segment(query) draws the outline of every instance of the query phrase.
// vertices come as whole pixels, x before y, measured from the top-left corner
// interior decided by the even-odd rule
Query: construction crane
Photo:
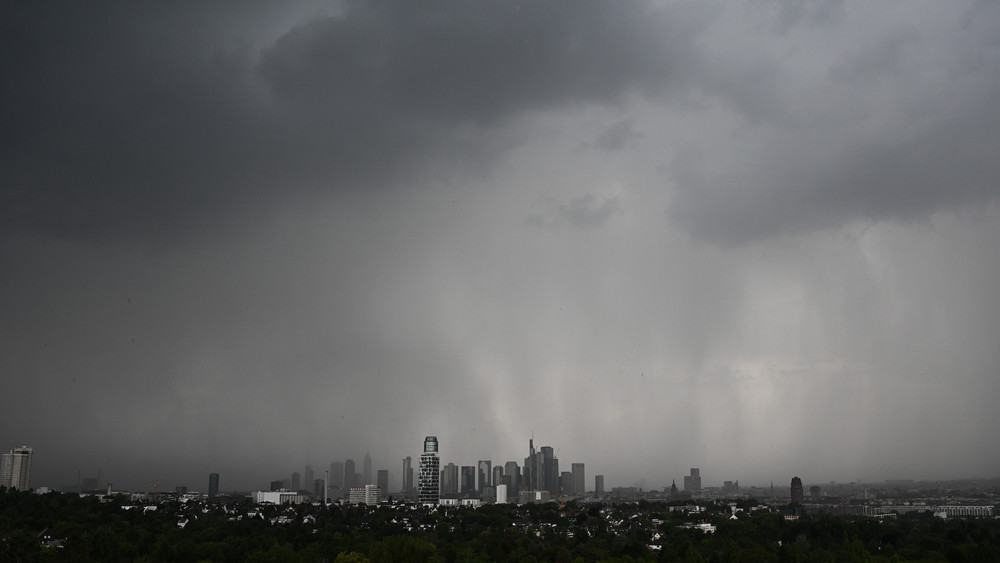
[[[158,492],[158,487],[164,484],[154,479],[152,483],[144,483],[144,486],[153,486],[153,502],[157,504]]]

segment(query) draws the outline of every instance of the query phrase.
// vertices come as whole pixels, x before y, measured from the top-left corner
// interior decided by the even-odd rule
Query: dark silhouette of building
[[[374,484],[372,480],[373,476],[372,463],[372,459],[369,453],[366,452],[365,457],[363,458],[362,481],[361,485]]]
[[[382,495],[388,495],[389,479],[389,472],[386,468],[381,470],[377,470],[377,475],[376,484],[380,489]]]
[[[812,502],[820,502],[821,498],[821,486],[815,485],[810,487],[810,494]]]
[[[595,495],[599,497],[603,496],[605,491],[604,486],[604,475],[595,475]]]
[[[586,493],[585,480],[585,468],[583,463],[573,463],[571,466],[573,483],[572,492],[577,495],[583,495]]]
[[[460,490],[461,494],[466,495],[476,491],[475,485],[476,469],[474,466],[461,466],[460,473]]]
[[[521,473],[518,464],[514,461],[509,461],[505,463],[503,479],[508,489],[507,494],[509,498],[515,499],[518,497],[521,484]]]
[[[523,470],[523,482],[522,490],[534,491],[538,490],[537,477],[538,472],[537,461],[537,453],[533,444],[533,436],[529,440],[529,456],[525,458]]]
[[[690,475],[684,477],[684,490],[688,493],[699,493],[702,487],[700,472],[700,468],[690,468]]]
[[[315,475],[313,470],[310,464],[306,464],[304,474],[303,472],[302,489],[311,491],[314,485]]]
[[[219,473],[210,473],[209,478],[208,493],[208,497],[210,500],[215,498],[219,492]]]
[[[457,495],[459,491],[460,480],[459,477],[459,467],[452,462],[448,462],[440,472],[440,495]]]
[[[491,460],[479,460],[477,464],[477,490],[481,495],[484,491],[485,487],[493,486],[492,477],[492,464]]]
[[[402,486],[402,492],[406,495],[410,495],[413,488],[413,477],[412,458],[408,456],[403,459]]]
[[[330,463],[329,476],[327,487],[332,498],[340,498],[346,489],[344,479],[346,471],[343,462],[336,461]]]
[[[356,479],[356,467],[353,459],[347,459],[344,464],[344,472],[343,483],[344,491],[348,491],[352,488],[357,488],[359,484]]]
[[[554,497],[559,495],[560,491],[559,481],[560,473],[557,459],[554,454],[554,449],[550,446],[543,446],[538,454],[540,457],[540,475],[542,479],[540,482],[540,489],[549,491],[550,495]]]
[[[559,490],[561,494],[573,494],[573,479],[572,472],[568,471],[564,471],[560,473],[559,480]]]
[[[800,504],[804,501],[803,492],[803,487],[801,479],[797,476],[793,476],[791,483],[790,492],[791,502]]]

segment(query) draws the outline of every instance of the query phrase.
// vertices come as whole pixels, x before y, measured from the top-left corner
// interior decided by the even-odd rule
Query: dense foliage
[[[224,505],[166,502],[149,511],[142,506],[129,507],[124,497],[108,500],[71,494],[0,491],[0,561],[326,561],[330,562],[543,561],[1000,561],[1000,520],[942,520],[926,513],[882,521],[858,517],[805,517],[791,522],[769,511],[738,512],[734,519],[729,506],[709,504],[696,514],[674,509],[663,503],[620,504],[615,506],[583,505],[489,505],[474,509],[430,509],[408,506],[256,506],[246,501]],[[716,525],[715,534],[683,526],[698,522]],[[47,546],[40,535],[44,531],[61,547]]]

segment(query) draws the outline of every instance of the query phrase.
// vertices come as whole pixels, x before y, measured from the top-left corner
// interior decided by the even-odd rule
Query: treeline
[[[0,496],[0,561],[198,561],[353,562],[549,561],[572,562],[607,561],[875,561],[1000,561],[1000,520],[943,520],[924,513],[882,522],[867,518],[817,517],[788,521],[776,514],[738,514],[734,521],[723,504],[689,517],[660,503],[625,504],[609,507],[569,504],[562,510],[555,503],[521,506],[489,505],[474,509],[429,509],[391,506],[378,507],[258,506],[245,502],[225,506],[168,502],[146,512],[141,505],[126,511],[124,497],[107,502],[72,494],[1,491]],[[695,521],[715,524],[715,534],[682,527]],[[60,547],[46,547],[39,535],[45,529]]]

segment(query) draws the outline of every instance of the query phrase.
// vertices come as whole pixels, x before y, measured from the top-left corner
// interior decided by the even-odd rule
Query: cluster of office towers
[[[434,436],[427,436],[424,441],[424,448],[419,461],[417,500],[424,504],[438,504],[441,498],[477,498],[487,502],[494,502],[509,496],[516,498],[523,492],[545,493],[547,499],[565,495],[581,495],[586,493],[584,463],[572,463],[572,471],[559,472],[559,463],[551,446],[543,446],[536,451],[532,438],[529,442],[529,454],[521,468],[516,461],[508,461],[503,465],[493,465],[491,460],[479,460],[476,466],[458,466],[451,462],[440,468],[438,439]],[[408,486],[412,486],[412,470],[409,466],[410,458],[404,458],[404,493]],[[603,493],[603,476],[599,476],[595,481],[598,495]]]
[[[586,494],[584,463],[573,463],[570,471],[560,472],[554,449],[548,445],[535,449],[533,438],[529,440],[529,452],[521,467],[516,461],[508,461],[503,465],[493,465],[492,460],[479,460],[475,466],[450,463],[441,466],[438,439],[434,436],[426,436],[415,474],[412,457],[408,456],[402,459],[402,481],[399,493],[403,498],[414,498],[423,503],[436,504],[442,499],[478,499],[488,502],[496,502],[498,488],[502,496],[516,499],[521,492],[543,492],[546,498],[557,498],[561,495],[581,495]],[[270,491],[292,491],[311,494],[316,498],[349,498],[352,492],[375,485],[382,496],[389,494],[389,470],[383,468],[373,473],[371,456],[367,452],[359,469],[354,459],[331,462],[328,472],[317,474],[310,465],[306,465],[304,474],[292,473],[291,478],[270,482]],[[598,495],[603,494],[603,475],[595,478],[595,490]]]
[[[384,495],[389,489],[389,470],[381,469],[373,473],[371,455],[366,453],[359,472],[356,462],[352,458],[345,461],[335,461],[330,464],[328,472],[319,474],[320,479],[310,464],[306,465],[304,474],[292,473],[291,478],[270,482],[270,491],[287,490],[312,494],[316,498],[347,498],[352,489],[358,489],[370,485],[376,485]],[[407,485],[404,481],[404,493]],[[404,480],[407,478],[404,469]],[[410,480],[412,484],[412,474]]]

